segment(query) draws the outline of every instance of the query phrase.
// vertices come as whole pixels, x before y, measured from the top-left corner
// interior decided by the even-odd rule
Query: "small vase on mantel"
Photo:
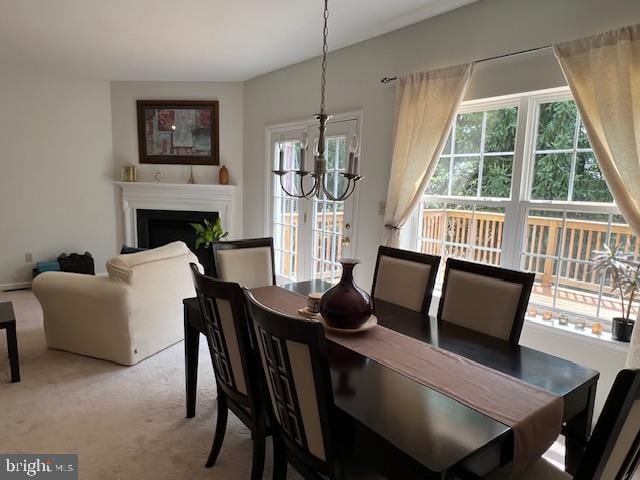
[[[346,329],[355,329],[360,327],[369,319],[373,312],[373,308],[370,296],[363,290],[356,285],[353,279],[353,269],[360,261],[356,259],[345,259],[338,260],[342,265],[342,275],[339,283],[326,292],[321,298],[320,309],[321,314],[325,321],[331,326],[335,328]]]
[[[223,165],[219,170],[219,184],[223,185],[227,185],[229,182],[229,172],[226,166]]]

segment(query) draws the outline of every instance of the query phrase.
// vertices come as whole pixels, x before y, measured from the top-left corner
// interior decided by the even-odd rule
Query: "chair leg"
[[[211,468],[215,463],[220,452],[224,438],[226,430],[228,414],[228,410],[226,396],[219,391],[218,396],[218,407],[216,427],[212,447],[206,464],[206,468]]]
[[[252,467],[251,480],[262,480],[264,468],[265,458],[266,436],[266,426],[259,423],[253,433],[253,452]]]
[[[286,480],[287,472],[287,464],[286,455],[284,449],[285,447],[283,443],[279,438],[277,434],[274,433],[273,437],[273,453],[274,457],[273,464],[273,480]]]

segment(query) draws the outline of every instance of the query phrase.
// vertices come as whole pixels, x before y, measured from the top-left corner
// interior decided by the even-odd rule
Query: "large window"
[[[638,258],[640,245],[618,210],[599,168],[575,104],[567,90],[466,104],[460,109],[445,148],[416,214],[416,249],[427,253],[456,257],[535,272],[536,278],[529,311],[531,315],[550,312],[555,316],[565,313],[588,321],[597,319],[606,323],[614,316],[619,316],[620,302],[611,290],[608,278],[601,279],[592,269],[592,255],[606,243],[615,242]],[[639,306],[634,305],[634,316]]]

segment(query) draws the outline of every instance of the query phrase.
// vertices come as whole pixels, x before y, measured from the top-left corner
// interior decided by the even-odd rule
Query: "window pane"
[[[486,125],[485,152],[513,152],[515,148],[515,139],[517,123],[517,107],[510,107],[497,110],[487,111]]]
[[[556,200],[568,200],[569,182],[571,166],[571,154],[547,154],[545,155],[536,155],[534,170],[534,175],[531,195],[533,199]]]
[[[590,143],[589,141],[584,124],[581,119],[580,122],[578,136],[578,143],[577,147],[581,149],[590,149],[591,147]]]
[[[449,157],[441,157],[431,178],[427,187],[425,194],[430,195],[448,195],[450,159]]]
[[[473,212],[473,206],[461,205],[447,204],[446,221],[446,234],[445,239],[447,243],[464,244],[468,244],[470,240]]]
[[[451,194],[453,196],[477,196],[477,192],[479,171],[480,157],[459,157],[453,159]]]
[[[502,240],[505,212],[505,208],[493,207],[484,207],[480,206],[476,208],[474,222],[473,255],[472,259],[477,262],[500,265]]]
[[[544,311],[548,311],[553,308],[556,294],[557,285],[556,276],[557,260],[551,259],[542,259],[532,256],[524,255],[522,258],[521,270],[530,271],[535,273],[535,279],[529,303],[542,307],[536,309],[540,317]]]
[[[443,155],[452,153],[451,152],[451,142],[452,138],[451,137],[451,133],[449,133],[442,153]]]
[[[574,144],[575,131],[577,112],[574,100],[563,101],[541,104],[538,126],[538,133],[536,145],[538,150],[549,150],[572,149]]]
[[[511,193],[511,187],[513,164],[513,156],[486,156],[484,158],[481,191],[481,196],[486,197],[505,198],[509,198]]]
[[[541,267],[542,263],[540,258],[546,256],[556,257],[559,253],[559,249],[562,231],[563,219],[563,213],[559,211],[539,210],[530,210],[528,214],[526,230],[525,231],[525,240],[523,245],[524,253],[529,254],[534,265],[528,265],[527,270],[542,273]]]
[[[576,161],[573,191],[573,201],[598,202],[605,202],[609,203],[613,202],[613,198],[607,186],[603,176],[600,170],[593,152],[579,152],[576,156]]]
[[[455,129],[455,153],[459,154],[472,153],[478,154],[481,150],[482,121],[483,115],[482,111],[470,113],[458,114]]]

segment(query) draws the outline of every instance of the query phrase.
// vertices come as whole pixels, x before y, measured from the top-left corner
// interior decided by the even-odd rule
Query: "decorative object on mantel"
[[[165,176],[165,173],[161,171],[156,171],[154,175],[154,179],[158,182],[161,182],[163,177]]]
[[[136,180],[136,168],[134,165],[128,164],[121,167],[121,173],[122,181],[125,182],[135,182]]]
[[[634,252],[626,252],[624,242],[618,245],[614,243],[610,245],[604,244],[603,250],[593,252],[593,271],[600,273],[601,277],[609,280],[612,291],[617,291],[620,298],[622,317],[616,317],[612,319],[612,335],[614,339],[629,343],[635,322],[631,318],[631,311],[634,299],[640,286],[640,262],[634,260]],[[625,298],[627,303],[625,308]]]
[[[219,165],[219,120],[218,101],[171,101],[137,100],[137,109],[139,156],[140,163],[162,164],[203,165]]]
[[[356,285],[353,278],[353,269],[360,261],[356,259],[339,259],[342,266],[342,274],[340,282],[323,294],[320,304],[320,312],[323,318],[331,327],[343,329],[357,329],[363,326],[370,318],[373,312],[373,308],[370,296],[363,290]]]
[[[190,166],[190,175],[187,181],[188,184],[197,184],[197,182],[194,176],[193,166]]]
[[[229,172],[226,166],[223,165],[219,170],[219,184],[223,185],[227,185],[229,182]]]
[[[315,115],[319,122],[319,134],[316,153],[314,157],[313,171],[306,170],[305,158],[308,147],[308,139],[303,139],[300,152],[300,163],[299,170],[284,170],[284,145],[280,144],[278,169],[272,172],[279,177],[281,187],[287,195],[297,198],[308,198],[319,197],[324,194],[330,201],[341,201],[351,196],[355,190],[357,181],[363,178],[359,173],[359,155],[357,138],[352,140],[347,171],[340,174],[347,181],[344,190],[340,195],[335,196],[331,188],[327,188],[326,182],[329,178],[327,174],[327,162],[325,156],[325,137],[326,123],[330,116],[326,113],[325,104],[325,94],[328,46],[327,42],[328,32],[327,22],[328,18],[328,0],[324,0],[323,52],[322,59],[320,114]],[[285,186],[283,177],[288,174],[294,174],[298,179],[297,193],[288,191]],[[305,188],[304,179],[308,174],[313,180],[312,186],[307,192]]]

